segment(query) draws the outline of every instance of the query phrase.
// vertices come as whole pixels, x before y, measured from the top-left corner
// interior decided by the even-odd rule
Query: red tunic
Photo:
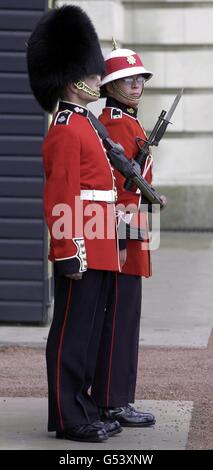
[[[43,153],[46,182],[44,192],[44,205],[45,215],[51,238],[49,257],[51,261],[70,260],[77,257],[81,264],[80,271],[84,271],[88,268],[103,270],[119,271],[119,262],[115,215],[115,204],[107,202],[96,202],[91,207],[91,202],[86,200],[80,202],[80,194],[82,189],[86,189],[106,191],[115,189],[113,172],[101,142],[87,115],[87,109],[76,106],[77,112],[73,112],[70,104],[67,110],[59,111],[55,116],[43,145]],[[52,212],[54,207],[59,204],[66,204],[69,210],[64,212],[66,214],[64,219],[69,232],[67,236],[60,239],[55,236],[57,224],[63,212],[54,216]],[[81,222],[80,211],[75,209],[77,196],[77,204],[82,204],[84,215]],[[101,233],[99,238],[94,237],[94,233],[99,227]],[[110,232],[111,238],[107,237],[107,231]]]
[[[121,111],[116,116],[116,112],[113,114],[113,107],[106,107],[99,118],[108,130],[110,136],[114,142],[119,143],[124,147],[125,153],[129,158],[134,158],[138,152],[138,147],[135,140],[136,136],[143,138],[146,138],[145,132],[137,119]],[[148,248],[148,244],[137,240],[127,240],[127,260],[122,269],[122,272],[128,274],[139,275],[147,277],[151,276],[151,265],[150,252]],[[140,205],[140,195],[135,192],[126,191],[124,187],[125,178],[117,171],[115,169],[116,183],[118,194],[118,199],[117,204],[124,204],[126,208],[129,204]],[[146,230],[148,229],[147,218],[147,213],[135,213],[132,218],[131,225],[138,226]],[[151,168],[147,171],[146,180],[151,184],[152,177]]]

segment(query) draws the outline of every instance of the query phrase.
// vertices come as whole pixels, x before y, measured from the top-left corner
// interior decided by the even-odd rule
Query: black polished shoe
[[[126,406],[119,407],[103,408],[100,409],[100,414],[101,420],[105,422],[106,420],[117,421],[124,427],[146,427],[154,425],[156,421],[154,415],[150,413],[142,412],[136,410],[129,404]]]
[[[122,428],[119,422],[114,420],[105,420],[104,422],[102,421],[98,421],[92,424],[94,425],[98,427],[98,428],[105,429],[109,437],[110,437],[121,432],[122,432]]]
[[[56,438],[59,439],[64,439],[85,442],[102,442],[108,439],[108,435],[104,427],[98,427],[95,425],[91,424],[87,424],[85,425],[75,426],[65,430],[61,431],[56,431]]]

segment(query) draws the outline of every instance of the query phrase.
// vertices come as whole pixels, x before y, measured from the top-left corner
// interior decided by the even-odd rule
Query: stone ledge
[[[162,194],[165,194],[168,199],[168,205],[161,213],[161,229],[164,230],[207,230],[213,230],[213,208],[212,204],[213,196],[213,186],[191,186],[159,186],[155,188]]]

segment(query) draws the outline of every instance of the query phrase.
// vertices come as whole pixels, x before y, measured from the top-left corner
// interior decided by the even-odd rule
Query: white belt
[[[81,190],[80,197],[81,200],[101,201],[109,202],[113,203],[116,202],[117,198],[117,193],[116,189],[111,189],[113,190]]]

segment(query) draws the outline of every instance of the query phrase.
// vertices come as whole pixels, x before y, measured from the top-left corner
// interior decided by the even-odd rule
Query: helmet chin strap
[[[144,88],[143,87],[141,93],[139,97],[133,97],[129,95],[122,90],[120,88],[115,81],[113,81],[111,82],[112,86],[117,93],[122,97],[126,99],[128,99],[128,101],[132,101],[134,104],[134,101],[140,101],[144,90]]]
[[[81,81],[79,81],[75,83],[74,84],[77,89],[82,91],[91,96],[93,96],[99,98],[100,96],[100,92],[94,90],[88,85],[84,82],[80,80]]]

